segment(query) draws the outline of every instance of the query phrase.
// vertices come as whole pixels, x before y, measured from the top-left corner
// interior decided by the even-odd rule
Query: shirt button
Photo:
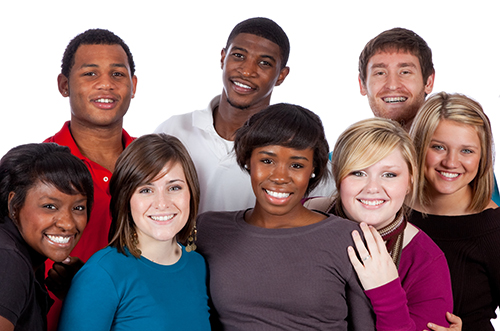
[[[103,179],[104,182],[108,182],[109,179],[106,175]]]

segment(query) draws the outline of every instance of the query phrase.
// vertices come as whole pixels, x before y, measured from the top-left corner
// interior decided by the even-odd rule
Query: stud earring
[[[312,173],[310,177],[311,179],[316,177],[316,174],[314,173]]]

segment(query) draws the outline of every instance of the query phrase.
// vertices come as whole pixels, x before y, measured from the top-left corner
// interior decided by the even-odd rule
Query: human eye
[[[470,154],[474,153],[474,151],[470,149],[464,149],[463,148],[462,153],[466,154]]]
[[[112,76],[117,77],[124,77],[125,75],[121,72],[114,72],[113,71]]]
[[[96,76],[96,73],[91,71],[89,72],[87,72],[83,73],[83,76],[87,76],[89,77]]]
[[[43,208],[51,210],[55,210],[57,209],[55,205],[53,204],[47,203],[49,204],[45,204],[44,203]]]
[[[397,174],[390,172],[386,172],[388,173],[384,173],[383,176],[383,177],[388,178],[393,178],[397,177]]]
[[[144,188],[140,188],[138,191],[138,193],[143,194],[151,193],[152,192],[151,188],[145,187]]]
[[[267,67],[272,67],[272,63],[271,63],[268,61],[263,60],[258,63],[262,66]]]
[[[290,166],[295,169],[301,169],[305,167],[301,164],[299,163],[298,163],[294,163]]]
[[[443,146],[439,144],[434,144],[430,146],[432,147],[431,148],[435,150],[440,151],[444,150],[444,146]]]
[[[232,52],[232,56],[237,59],[243,59],[244,57],[244,55],[240,53],[236,52],[234,52],[233,54]]]
[[[363,171],[352,171],[350,175],[357,177],[362,177],[366,175],[367,174]]]
[[[78,211],[82,211],[86,210],[86,206],[82,205],[79,205],[75,207],[74,206],[74,210]]]
[[[261,162],[265,164],[272,164],[272,160],[268,158],[263,158],[265,159],[261,159]]]
[[[169,190],[170,191],[179,191],[183,189],[184,188],[180,185],[174,185],[170,187]]]

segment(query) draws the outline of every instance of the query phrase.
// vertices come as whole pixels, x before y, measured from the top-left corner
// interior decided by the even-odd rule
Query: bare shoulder
[[[404,231],[404,236],[403,247],[406,247],[408,243],[412,240],[419,231],[419,229],[418,229],[410,223],[407,223],[407,225]]]

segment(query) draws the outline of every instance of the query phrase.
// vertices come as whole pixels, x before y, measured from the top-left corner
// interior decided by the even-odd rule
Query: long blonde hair
[[[477,133],[481,143],[481,152],[477,175],[469,184],[472,189],[472,199],[468,207],[471,212],[479,212],[485,209],[491,199],[494,181],[493,170],[493,140],[490,122],[479,103],[464,95],[458,94],[449,94],[445,92],[440,92],[430,97],[421,108],[415,118],[410,131],[410,135],[414,143],[417,154],[417,158],[419,177],[417,196],[419,204],[424,208],[430,205],[429,188],[429,184],[424,176],[426,156],[431,140],[440,121],[445,119],[456,122],[461,125],[468,125],[473,126]]]

